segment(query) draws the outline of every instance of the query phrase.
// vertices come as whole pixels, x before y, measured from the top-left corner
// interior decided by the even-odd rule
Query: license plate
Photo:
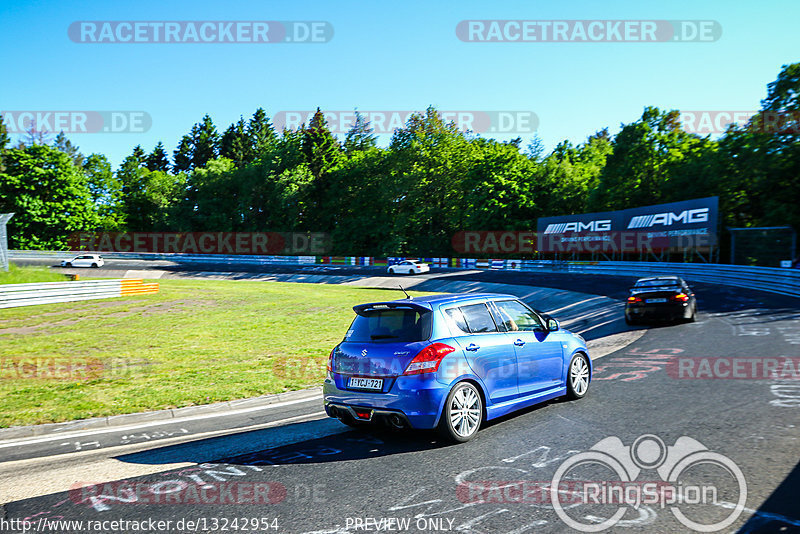
[[[663,303],[667,302],[667,299],[665,298],[653,298],[651,299],[646,299],[646,303]]]
[[[350,388],[359,389],[378,390],[382,390],[383,381],[382,379],[368,378],[354,377],[349,378],[348,387]]]

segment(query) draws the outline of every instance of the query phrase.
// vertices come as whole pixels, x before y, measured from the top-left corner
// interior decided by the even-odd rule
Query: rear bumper
[[[371,409],[372,414],[369,419],[353,418],[365,421],[386,419],[393,415],[397,415],[412,428],[423,429],[436,428],[444,402],[450,390],[449,386],[438,381],[433,376],[413,375],[397,377],[388,393],[378,393],[350,390],[339,387],[335,384],[345,382],[327,377],[323,385],[323,396],[326,413],[332,417],[355,416],[355,408]]]
[[[669,303],[637,305],[633,306],[627,305],[625,309],[626,316],[630,319],[654,319],[673,320],[686,317],[690,312],[691,302],[669,302]]]

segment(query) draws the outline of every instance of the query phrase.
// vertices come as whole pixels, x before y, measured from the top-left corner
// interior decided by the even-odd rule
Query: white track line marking
[[[322,394],[301,399],[270,404],[268,405],[236,410],[167,419],[131,425],[107,427],[45,436],[30,439],[26,438],[0,443],[0,448],[14,447],[78,437],[140,429],[149,427],[228,416],[233,416],[251,412],[268,410],[322,399]],[[229,430],[239,430],[234,428]]]

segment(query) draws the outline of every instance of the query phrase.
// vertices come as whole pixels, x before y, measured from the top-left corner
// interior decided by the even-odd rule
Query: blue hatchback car
[[[353,307],[356,315],[342,342],[331,350],[323,389],[326,414],[352,426],[381,422],[396,428],[438,429],[449,439],[463,443],[474,437],[482,422],[563,395],[576,399],[586,395],[591,378],[592,364],[583,338],[561,328],[555,319],[535,311],[513,296],[498,294],[448,294],[362,304]]]

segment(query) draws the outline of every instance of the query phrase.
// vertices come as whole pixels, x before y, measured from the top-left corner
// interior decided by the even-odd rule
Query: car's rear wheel
[[[481,396],[475,385],[469,382],[459,382],[451,391],[447,397],[439,425],[439,432],[448,439],[457,442],[466,442],[473,438],[477,432],[483,419],[483,409]]]
[[[71,262],[67,262],[65,265],[65,267],[72,267],[72,263]]]
[[[571,399],[579,399],[586,395],[589,385],[589,365],[585,355],[578,353],[572,357],[569,367],[567,385],[568,397]]]
[[[389,271],[390,274],[395,274],[395,270],[392,268],[390,268]]]
[[[692,312],[690,316],[687,320],[689,322],[695,322],[696,320],[696,315],[697,311],[696,309],[696,305],[692,307]]]

